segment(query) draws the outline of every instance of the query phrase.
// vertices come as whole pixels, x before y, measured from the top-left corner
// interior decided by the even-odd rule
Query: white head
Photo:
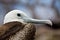
[[[47,24],[52,25],[52,22],[49,20],[41,20],[33,19],[27,16],[26,13],[22,12],[24,11],[18,10],[13,10],[9,12],[8,12],[5,17],[4,22],[4,24],[10,22],[17,21],[25,24],[26,23],[32,23],[43,24]]]

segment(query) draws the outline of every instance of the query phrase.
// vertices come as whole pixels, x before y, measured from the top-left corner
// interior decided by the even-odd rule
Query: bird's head
[[[30,23],[43,24],[47,24],[52,25],[52,22],[49,20],[43,20],[33,19],[27,16],[26,13],[22,12],[24,11],[18,10],[13,10],[9,12],[8,12],[5,17],[4,20],[4,24],[10,22],[16,21],[26,24],[26,23]]]

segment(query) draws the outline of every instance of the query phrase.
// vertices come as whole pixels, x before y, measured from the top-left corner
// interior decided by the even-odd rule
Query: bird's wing
[[[0,40],[3,40],[11,35],[15,34],[15,33],[20,30],[25,26],[21,24],[23,23],[17,22],[9,22],[11,23],[7,23],[1,26],[0,29]]]

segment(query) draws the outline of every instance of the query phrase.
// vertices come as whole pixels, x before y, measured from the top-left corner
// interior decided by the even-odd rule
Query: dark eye
[[[17,16],[20,17],[22,15],[18,13]]]

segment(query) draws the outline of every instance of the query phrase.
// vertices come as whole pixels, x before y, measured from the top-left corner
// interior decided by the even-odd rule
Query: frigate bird
[[[3,24],[0,28],[0,40],[34,40],[34,37],[36,29],[34,25],[33,26],[34,22],[36,24],[47,24],[52,25],[52,22],[49,20],[40,20],[31,18],[26,15],[23,11],[19,10],[13,10],[9,12],[8,12],[5,17],[4,19],[4,23]]]

